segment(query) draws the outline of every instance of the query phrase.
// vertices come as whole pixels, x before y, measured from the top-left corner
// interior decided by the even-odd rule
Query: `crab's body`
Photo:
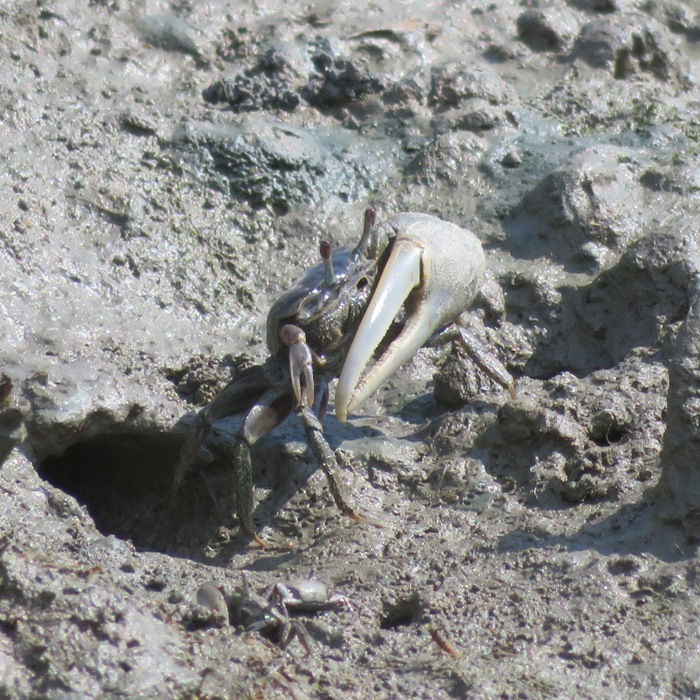
[[[271,637],[284,649],[297,637],[309,656],[312,652],[305,626],[298,620],[291,617],[289,613],[306,613],[311,614],[326,610],[332,610],[350,606],[346,597],[341,594],[333,592],[329,585],[323,581],[315,579],[298,579],[277,582],[263,590],[256,591],[251,588],[245,572],[242,577],[242,585],[227,597],[227,604],[230,609],[232,619],[247,631],[255,631]]]
[[[377,271],[377,266],[366,261],[353,259],[352,250],[340,249],[333,252],[332,264],[337,285],[332,287],[325,284],[326,265],[322,262],[312,268],[287,292],[282,295],[273,303],[267,318],[267,345],[271,354],[286,363],[289,348],[282,342],[281,329],[288,324],[296,325],[305,332],[308,344],[324,357],[323,373],[333,377],[340,373],[348,349],[368,301]]]
[[[483,250],[477,238],[467,230],[425,214],[403,212],[375,226],[374,211],[367,210],[362,238],[354,250],[337,250],[332,257],[328,243],[320,246],[323,260],[272,305],[267,322],[267,344],[277,370],[254,367],[241,373],[197,416],[183,448],[173,484],[173,495],[177,494],[185,474],[215,420],[249,409],[236,441],[233,458],[236,475],[237,510],[242,529],[261,543],[252,524],[253,494],[249,447],[299,407],[308,438],[317,458],[327,474],[335,500],[342,511],[359,519],[344,497],[334,475],[336,458],[323,437],[321,423],[328,404],[329,382],[337,377],[334,412],[341,421],[437,332],[452,324],[469,306],[479,290],[485,266]],[[477,365],[514,394],[513,379],[497,358],[464,329],[456,333]],[[391,329],[399,331],[378,358],[375,353]],[[368,371],[364,371],[371,358],[377,358]]]

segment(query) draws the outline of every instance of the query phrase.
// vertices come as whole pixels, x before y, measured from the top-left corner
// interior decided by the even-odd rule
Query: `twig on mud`
[[[429,625],[428,632],[433,640],[440,648],[443,651],[455,659],[460,658],[459,654],[449,641],[444,638],[437,628]]]

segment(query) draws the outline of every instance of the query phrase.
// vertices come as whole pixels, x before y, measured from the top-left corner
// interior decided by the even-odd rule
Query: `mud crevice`
[[[419,620],[423,611],[423,602],[419,594],[414,591],[408,596],[389,603],[385,604],[383,613],[380,619],[380,628],[384,630],[392,630],[413,624]]]

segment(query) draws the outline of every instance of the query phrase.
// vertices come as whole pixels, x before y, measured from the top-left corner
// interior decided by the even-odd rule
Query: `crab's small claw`
[[[436,332],[455,320],[469,305],[479,289],[485,265],[484,253],[477,237],[468,230],[428,215],[406,212],[395,217],[382,226],[391,225],[395,232],[395,238],[387,260],[344,363],[335,394],[336,415],[340,421],[345,421],[348,413],[370,396],[403,362],[407,360]],[[405,306],[406,316],[400,333],[363,377],[365,367],[401,311]]]
[[[315,392],[313,373],[314,354],[306,342],[306,335],[302,329],[292,324],[286,324],[281,330],[282,341],[289,347],[289,362],[290,378],[297,403],[310,408],[314,404]],[[304,379],[304,391],[302,391],[301,380],[302,375]]]

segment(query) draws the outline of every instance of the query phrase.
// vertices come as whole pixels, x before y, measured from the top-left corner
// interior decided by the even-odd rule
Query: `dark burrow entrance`
[[[189,477],[175,505],[170,507],[169,491],[182,443],[181,436],[169,434],[116,433],[98,436],[72,445],[62,455],[47,457],[37,465],[39,474],[50,483],[73,496],[87,508],[97,527],[104,534],[114,534],[120,538],[129,539],[139,548],[170,552],[187,543],[183,539],[183,530],[191,535],[190,540],[207,540],[222,522],[213,506],[215,496],[201,479]]]
[[[182,433],[141,433],[132,431],[107,433],[75,443],[58,456],[47,457],[38,463],[37,470],[40,476],[56,487],[73,496],[87,509],[101,533],[131,540],[137,548],[202,559],[204,549],[208,549],[207,560],[211,558],[212,546],[216,549],[248,545],[248,539],[240,536],[234,501],[234,476],[230,458],[212,455],[213,461],[195,466],[187,476],[175,502],[171,502],[170,490],[183,442]],[[260,526],[270,523],[290,498],[302,488],[317,468],[308,449],[302,454],[285,445],[297,433],[280,431],[258,443],[252,451],[253,473],[256,502],[254,520]],[[265,489],[269,492],[267,497],[261,497]],[[230,440],[230,434],[219,438]]]

